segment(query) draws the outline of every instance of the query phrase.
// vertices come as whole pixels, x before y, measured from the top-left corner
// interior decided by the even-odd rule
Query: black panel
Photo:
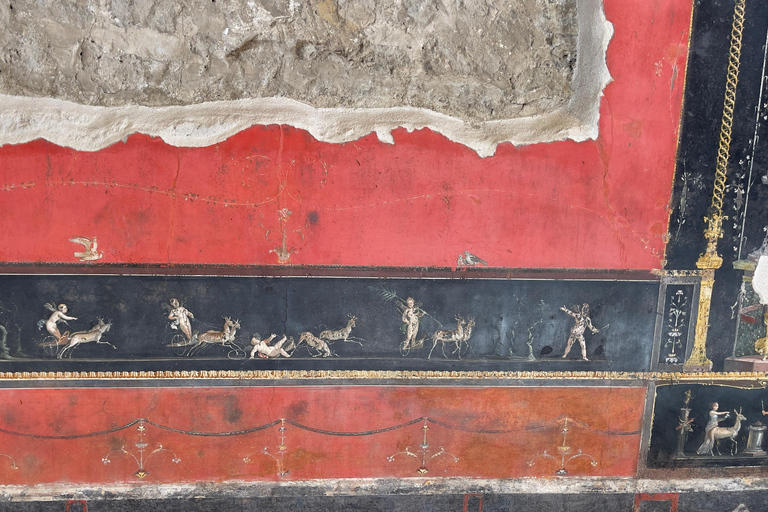
[[[763,403],[768,401],[768,392],[763,389],[741,389],[730,386],[691,384],[691,385],[658,386],[654,410],[651,441],[647,462],[650,468],[679,468],[683,467],[706,468],[716,468],[740,466],[768,466],[768,453],[747,450],[750,426],[764,427]],[[730,453],[734,445],[729,437],[724,437],[718,441],[719,447],[713,447],[713,455],[697,453],[704,442],[713,402],[718,402],[718,413],[728,412],[728,416],[720,415],[721,421],[718,426],[723,428],[736,427],[737,411],[745,418],[739,422],[741,426],[734,435],[736,450],[735,454]],[[764,433],[760,447],[764,451],[768,444],[768,437]],[[691,430],[686,433],[684,425],[689,419]],[[691,398],[686,407],[686,394],[689,390]],[[683,435],[684,443],[679,442]]]
[[[702,492],[681,494],[680,498],[678,512],[734,512],[741,505],[745,505],[750,512],[759,512],[765,510],[768,503],[768,491],[753,491],[731,492],[718,491],[716,492]]]
[[[733,270],[733,263],[761,246],[765,233],[763,229],[768,223],[768,179],[763,180],[768,162],[768,95],[762,88],[766,38],[768,26],[768,2],[746,2],[746,10],[727,180],[723,212],[728,218],[723,222],[724,234],[718,245],[718,253],[724,257],[723,267],[717,271],[711,311],[707,351],[716,371],[722,371],[724,359],[732,354],[736,319],[731,307],[736,301],[741,282],[741,272]],[[734,1],[713,0],[695,3],[694,17],[675,181],[666,255],[668,269],[694,269],[699,255],[706,249],[705,220],[711,202],[724,99],[734,8]]]
[[[455,369],[646,370],[649,366],[659,284],[653,281],[565,281],[543,280],[316,278],[137,276],[37,276],[7,275],[0,277],[1,324],[7,328],[7,359],[0,363],[0,370],[58,370],[295,369]],[[248,360],[253,335],[262,338],[275,334],[272,345],[284,335],[299,341],[303,331],[319,337],[324,330],[342,328],[355,317],[349,339],[360,343],[337,341],[328,344],[335,357],[328,357],[302,343],[289,358]],[[100,317],[112,327],[101,338],[115,346],[91,342],[77,345],[58,360],[53,340],[43,324],[52,313],[46,304],[67,304],[67,315],[78,319],[59,325],[60,331],[80,332],[89,330]],[[191,328],[200,333],[223,330],[225,316],[241,323],[233,341],[244,351],[214,343],[202,345],[193,356],[181,331],[172,329],[168,318],[173,297],[192,313]],[[568,358],[561,357],[575,320],[559,308],[578,309],[584,302],[590,305],[589,317],[596,334],[587,327],[584,337],[589,361],[583,361],[577,340]],[[402,303],[413,296],[422,313],[417,337],[424,345],[406,352],[401,345],[406,337]],[[457,329],[457,318],[462,318],[464,337],[471,319],[476,325],[457,353],[455,341],[437,344],[428,361],[434,331]]]
[[[363,512],[427,512],[464,511],[464,495],[400,495],[378,496],[314,496],[307,492],[304,496],[288,497],[181,499],[153,500],[90,500],[86,502],[88,512],[157,512],[216,512],[224,510],[234,512]],[[481,498],[483,512],[526,512],[543,510],[553,512],[632,511],[634,498],[632,494],[588,494],[489,494],[467,497],[467,512],[478,512]],[[763,511],[768,500],[768,491],[750,491],[736,492],[718,491],[680,493],[677,511],[682,512],[731,512],[743,503],[751,512]],[[59,501],[41,502],[19,502],[0,505],[0,510],[19,512],[64,512],[67,502]],[[641,501],[641,510],[671,510],[671,501]],[[83,508],[77,501],[70,504],[70,512],[82,512]]]

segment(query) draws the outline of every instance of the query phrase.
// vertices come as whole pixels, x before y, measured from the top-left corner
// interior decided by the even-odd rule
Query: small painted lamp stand
[[[133,475],[143,480],[149,474],[146,465],[150,458],[159,453],[168,452],[172,457],[171,461],[175,464],[179,464],[180,460],[175,453],[168,449],[163,447],[161,443],[156,443],[157,448],[146,454],[149,445],[144,439],[146,428],[145,423],[147,419],[137,419],[135,423],[138,423],[137,430],[139,433],[139,441],[133,445],[137,449],[138,457],[132,452],[126,450],[124,446],[117,450],[110,451],[101,461],[106,465],[111,463],[110,455],[117,453],[121,453],[129,456],[133,458],[138,466],[138,470]]]
[[[567,444],[567,435],[570,430],[568,427],[568,419],[567,415],[564,419],[564,424],[561,432],[563,436],[562,444],[556,447],[559,457],[559,468],[555,471],[555,475],[562,476],[569,474],[565,467],[573,460],[582,457],[588,458],[592,467],[598,466],[598,462],[591,455],[584,453],[579,449],[572,455],[572,447]],[[545,450],[543,453],[536,456],[528,462],[529,467],[535,466],[537,458],[547,458],[558,461],[558,457],[550,454]]]
[[[243,458],[244,463],[250,463],[252,455],[261,454],[268,456],[275,460],[277,467],[277,474],[279,478],[285,478],[291,472],[285,469],[285,455],[287,450],[285,418],[280,418],[279,436],[280,440],[277,446],[277,455],[271,453],[268,447],[264,447],[261,451],[254,454],[250,454]]]
[[[427,425],[427,421],[426,419],[421,429],[423,432],[423,439],[420,445],[419,455],[409,450],[411,449],[407,446],[403,452],[399,452],[387,457],[388,461],[393,462],[398,455],[405,455],[413,457],[420,460],[421,464],[417,470],[418,474],[423,475],[429,472],[428,464],[432,459],[446,455],[452,458],[454,462],[458,462],[460,459],[445,451],[444,446],[439,446],[440,450],[429,456],[429,445],[427,437],[428,437],[429,426]]]

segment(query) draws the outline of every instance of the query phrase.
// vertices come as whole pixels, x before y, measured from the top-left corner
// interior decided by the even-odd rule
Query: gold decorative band
[[[725,373],[709,372],[696,374],[675,372],[615,372],[593,371],[560,371],[556,372],[536,371],[386,371],[342,370],[263,370],[247,371],[225,370],[201,371],[133,371],[111,372],[0,372],[0,381],[6,380],[98,380],[153,379],[212,379],[269,380],[362,380],[369,379],[392,380],[577,380],[663,381],[678,382],[709,380],[717,381],[730,380],[766,380],[761,385],[768,385],[768,372],[735,372]]]

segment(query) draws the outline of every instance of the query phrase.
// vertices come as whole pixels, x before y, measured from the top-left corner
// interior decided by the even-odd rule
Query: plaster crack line
[[[177,212],[177,200],[176,189],[180,173],[181,159],[177,152],[177,166],[176,173],[173,179],[170,196],[172,201],[171,213],[171,217],[169,225],[169,231],[167,243],[167,255],[168,263],[171,263],[171,250],[173,243],[173,237]]]

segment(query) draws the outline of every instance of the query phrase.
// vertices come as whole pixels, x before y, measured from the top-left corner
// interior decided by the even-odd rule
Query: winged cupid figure
[[[75,252],[73,256],[80,258],[80,261],[92,261],[100,259],[103,257],[103,253],[97,251],[97,240],[96,236],[91,239],[84,237],[77,237],[70,239],[71,242],[83,245],[84,249],[84,252]]]
[[[69,334],[69,330],[62,335],[58,328],[58,323],[62,323],[66,324],[68,320],[77,320],[76,317],[67,316],[68,308],[66,304],[60,304],[57,306],[54,302],[50,302],[43,305],[52,313],[49,318],[45,321],[44,325],[47,331],[56,338],[58,344],[66,344]]]

